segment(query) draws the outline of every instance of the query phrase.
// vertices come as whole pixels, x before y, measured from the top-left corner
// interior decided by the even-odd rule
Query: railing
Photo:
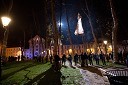
[[[112,70],[106,71],[106,74],[109,80],[110,84],[115,85],[121,84],[128,85],[128,69],[115,69],[117,70]]]

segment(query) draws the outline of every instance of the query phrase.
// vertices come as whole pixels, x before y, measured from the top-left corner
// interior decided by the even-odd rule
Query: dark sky
[[[9,33],[8,42],[8,46],[16,46],[23,42],[24,38],[23,34],[25,33],[25,39],[26,45],[28,44],[28,40],[32,37],[33,37],[37,34],[41,36],[41,37],[45,37],[45,27],[44,22],[46,18],[44,12],[44,7],[43,0],[4,0],[0,0],[0,16],[1,16],[8,13],[12,19],[12,21],[9,26]],[[69,19],[69,23],[71,31],[71,34],[72,40],[74,44],[79,43],[82,41],[81,36],[76,36],[75,37],[74,32],[77,22],[77,16],[78,12],[81,14],[82,18],[82,22],[85,34],[84,34],[86,43],[87,42],[89,42],[93,41],[92,34],[91,35],[90,25],[89,25],[87,16],[84,13],[84,11],[87,12],[86,9],[85,0],[67,0],[66,1],[65,3],[64,0],[61,1],[63,2],[62,9],[60,9],[60,0],[56,0],[56,19],[59,23],[60,13],[62,10],[62,14],[61,16],[63,25],[62,26],[62,33],[64,36],[63,42],[67,44],[68,44],[67,26],[66,15],[65,10],[67,10],[68,15]],[[86,0],[88,2],[88,6],[90,11],[91,18],[93,27],[97,37],[100,38],[105,38],[110,39],[111,37],[111,29],[113,22],[112,24],[111,10],[110,12],[109,0]],[[128,12],[127,6],[128,6],[127,0],[113,0],[114,5],[116,14],[118,19],[119,25],[117,36],[119,42],[120,41],[124,39],[128,39],[128,26],[127,21],[128,23],[128,16],[127,18]],[[4,30],[1,23],[0,26],[0,40],[2,40],[4,31]],[[12,1],[13,1],[12,9],[8,12],[9,9]],[[49,5],[48,3],[47,9],[49,9]]]

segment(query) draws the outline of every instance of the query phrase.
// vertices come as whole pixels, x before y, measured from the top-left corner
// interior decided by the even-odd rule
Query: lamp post
[[[0,70],[1,70],[0,74],[0,78],[1,78],[2,72],[2,67],[1,69],[2,64],[3,60],[2,62],[2,57],[5,57],[6,52],[6,48],[8,35],[8,31],[7,27],[9,24],[11,20],[10,18],[6,17],[1,17],[2,22],[3,26],[3,28],[5,28],[4,36],[2,46],[1,56],[0,57],[1,57],[0,60],[1,58],[0,63]]]
[[[107,41],[105,40],[103,41],[105,45],[105,54],[107,54]]]

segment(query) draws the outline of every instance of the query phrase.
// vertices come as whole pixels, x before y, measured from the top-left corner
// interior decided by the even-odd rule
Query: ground
[[[22,85],[24,84],[29,85],[61,85],[84,85],[93,83],[97,83],[92,81],[96,81],[103,79],[105,80],[101,72],[98,68],[94,66],[90,66],[81,68],[79,65],[75,66],[69,66],[69,65],[68,61],[65,66],[62,66],[61,70],[57,72],[53,70],[52,66],[49,62],[47,63],[42,63],[31,61],[23,61],[19,62],[9,62],[5,64],[2,68],[2,78],[0,83],[3,85],[13,85],[11,84]],[[91,80],[92,78],[96,80]],[[105,82],[101,82],[103,83]],[[108,82],[107,84],[109,84]],[[96,85],[98,84],[94,84]],[[99,82],[101,83],[100,81]]]

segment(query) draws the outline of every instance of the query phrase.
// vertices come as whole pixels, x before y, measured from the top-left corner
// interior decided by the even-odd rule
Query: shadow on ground
[[[83,67],[79,67],[79,68],[90,71],[91,72],[95,73],[101,76],[103,76],[100,70],[98,70],[98,68],[91,66],[87,66]]]
[[[35,85],[35,84],[38,85],[62,85],[61,82],[60,77],[61,79],[61,72],[59,71],[55,72],[52,67],[43,73],[39,75],[26,84],[26,85],[30,85],[34,84]]]
[[[7,79],[9,77],[13,75],[17,72],[22,71],[20,70],[24,70],[31,67],[35,66],[37,65],[30,64],[29,65],[22,68],[13,72],[2,76],[1,80]],[[4,70],[3,69],[3,71],[4,71]]]

